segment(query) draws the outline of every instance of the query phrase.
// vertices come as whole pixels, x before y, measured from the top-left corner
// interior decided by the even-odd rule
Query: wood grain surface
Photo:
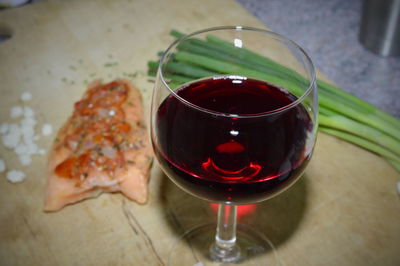
[[[8,121],[10,107],[18,105],[21,92],[30,91],[34,97],[29,104],[34,108],[39,126],[49,122],[57,130],[72,112],[73,103],[81,97],[88,82],[98,78],[108,81],[119,77],[131,79],[142,91],[148,116],[152,86],[145,74],[147,61],[156,59],[157,52],[167,47],[173,39],[167,33],[173,28],[189,32],[212,26],[227,25],[241,25],[265,27],[235,2],[230,0],[144,1],[71,0],[67,1],[44,1],[18,8],[0,11],[0,29],[12,32],[12,38],[0,44],[0,121]],[[167,265],[168,250],[181,233],[198,224],[213,222],[216,216],[209,204],[186,194],[170,182],[155,163],[151,174],[149,203],[142,206],[128,200],[119,194],[104,194],[97,198],[67,207],[56,213],[44,213],[42,209],[45,181],[46,156],[35,156],[30,166],[22,168],[12,151],[0,147],[0,157],[6,160],[9,168],[23,169],[29,176],[23,183],[13,184],[7,181],[4,173],[0,173],[0,265]],[[282,265],[400,265],[400,199],[396,192],[396,182],[400,181],[400,175],[379,157],[335,138],[320,134],[318,140],[314,157],[303,177],[290,189],[272,200],[259,204],[253,213],[240,218],[239,222],[251,225],[266,234],[275,245]],[[40,138],[39,145],[48,149],[54,136]],[[272,253],[266,253],[259,257],[261,266]]]

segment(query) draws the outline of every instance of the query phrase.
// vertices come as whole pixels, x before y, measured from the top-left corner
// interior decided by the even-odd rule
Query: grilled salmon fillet
[[[130,199],[142,204],[146,203],[148,195],[148,180],[153,157],[150,143],[143,119],[143,109],[140,91],[125,80],[117,80],[106,84],[96,81],[90,84],[82,99],[75,103],[73,114],[59,130],[48,158],[48,174],[44,205],[44,211],[57,211],[67,205],[97,196],[103,192],[120,192]]]

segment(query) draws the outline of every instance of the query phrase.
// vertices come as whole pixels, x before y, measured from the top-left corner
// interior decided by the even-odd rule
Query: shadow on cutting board
[[[244,205],[243,210],[239,205],[238,212],[238,223],[248,225],[264,234],[275,246],[279,251],[279,246],[290,239],[295,233],[303,218],[307,208],[307,187],[309,181],[305,173],[291,188],[281,194],[269,200],[253,205]],[[166,223],[177,236],[180,236],[187,231],[200,225],[216,222],[217,216],[217,205],[195,197],[185,192],[178,187],[163,174],[162,176],[161,189],[159,196],[162,204],[162,211],[166,213]]]
[[[13,33],[11,29],[11,28],[6,25],[5,25],[0,22],[0,44],[12,38]]]

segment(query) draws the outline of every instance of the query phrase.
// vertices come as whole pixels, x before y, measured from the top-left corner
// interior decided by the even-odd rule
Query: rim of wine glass
[[[238,118],[250,118],[266,116],[277,114],[294,107],[301,103],[310,93],[315,87],[316,90],[316,74],[314,65],[311,59],[308,55],[303,48],[293,41],[280,34],[268,30],[251,27],[243,26],[220,26],[218,27],[213,27],[193,32],[177,39],[164,51],[160,59],[160,63],[158,69],[158,75],[160,76],[163,83],[168,89],[172,95],[180,101],[189,106],[203,112],[209,113],[214,115]],[[219,31],[220,30],[239,30],[261,32],[270,35],[279,40],[282,40],[292,45],[300,51],[304,56],[306,60],[310,67],[311,76],[311,80],[309,85],[302,95],[292,102],[280,108],[271,111],[254,114],[233,114],[215,111],[198,106],[185,99],[180,96],[169,86],[164,77],[162,69],[166,56],[171,49],[175,47],[178,43],[190,38],[196,35],[203,33],[215,31]],[[222,74],[218,76],[224,76],[230,74]]]

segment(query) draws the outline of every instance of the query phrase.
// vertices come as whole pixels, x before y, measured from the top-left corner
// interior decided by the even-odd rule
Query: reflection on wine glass
[[[171,260],[177,259],[179,265],[193,265],[197,261],[187,262],[182,248],[189,242],[196,247],[196,260],[206,263],[257,263],[255,259],[271,249],[271,243],[261,234],[244,225],[236,226],[237,205],[254,203],[271,198],[289,187],[300,177],[311,158],[316,136],[318,107],[314,68],[310,59],[300,47],[291,41],[273,32],[258,29],[241,27],[218,27],[204,30],[185,36],[171,45],[161,58],[152,100],[151,135],[156,156],[163,170],[171,180],[185,191],[198,197],[219,204],[218,219],[215,235],[215,227],[201,226],[185,234],[181,242],[172,251]],[[188,82],[176,82],[176,78],[171,76],[171,65],[178,63],[191,66],[199,65],[208,69]],[[215,53],[210,57],[210,50]],[[267,57],[275,57],[273,61]]]

